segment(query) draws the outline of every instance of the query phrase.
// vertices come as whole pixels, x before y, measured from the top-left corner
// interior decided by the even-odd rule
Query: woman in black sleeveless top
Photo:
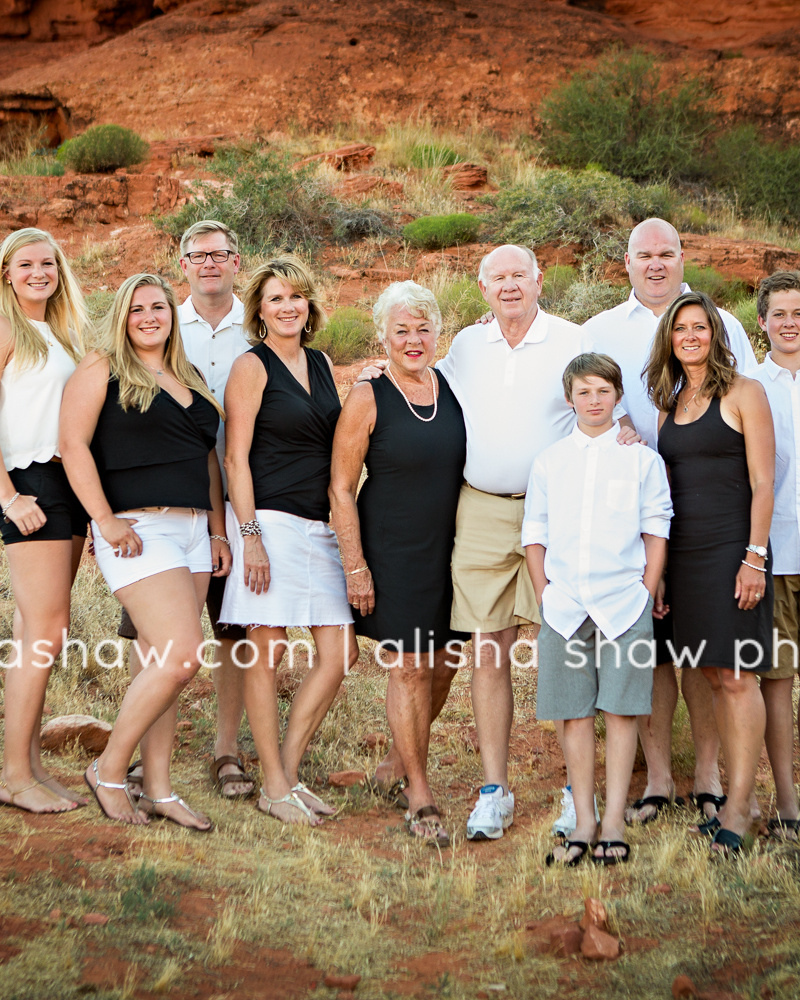
[[[228,480],[227,526],[234,551],[219,621],[249,626],[252,647],[244,682],[245,706],[264,778],[257,809],[285,822],[317,825],[334,811],[299,780],[298,769],[302,755],[329,708],[347,670],[359,657],[336,539],[328,524],[329,506],[327,497],[333,432],[341,409],[328,357],[305,346],[326,321],[309,272],[298,258],[288,255],[270,261],[255,272],[244,295],[245,331],[255,347],[234,362],[225,393],[227,411],[225,464]],[[316,650],[303,638],[289,645],[291,667],[297,647],[307,652],[311,668],[295,694],[282,749],[280,745],[276,674],[287,645],[287,627],[310,627]]]
[[[674,512],[669,545],[668,574],[675,652],[687,667],[694,661],[711,684],[716,720],[727,765],[729,785],[727,802],[717,816],[700,825],[700,831],[714,837],[714,850],[736,852],[751,821],[750,805],[765,728],[765,710],[755,672],[770,670],[772,658],[772,581],[768,545],[773,502],[774,436],[770,409],[762,385],[738,374],[719,313],[707,295],[690,292],[676,299],[661,318],[646,371],[649,394],[660,411],[658,445],[669,471]]]
[[[390,284],[374,305],[375,324],[390,361],[383,378],[355,384],[346,402],[335,438],[331,488],[332,511],[348,582],[348,596],[356,611],[356,633],[377,640],[376,659],[390,669],[387,693],[387,714],[394,746],[381,768],[389,774],[397,757],[408,782],[409,828],[412,835],[443,847],[450,843],[426,775],[430,725],[446,701],[454,670],[446,662],[446,642],[466,637],[450,630],[452,591],[450,566],[458,501],[466,453],[466,432],[461,409],[442,374],[431,368],[442,318],[433,293],[411,281]],[[369,474],[356,502],[356,494],[364,460]]]
[[[200,619],[210,574],[225,575],[230,568],[230,551],[225,538],[221,480],[215,447],[221,409],[185,355],[180,336],[177,306],[171,287],[159,277],[142,273],[126,280],[117,293],[106,323],[105,349],[87,354],[66,387],[61,414],[61,445],[65,469],[76,493],[90,514],[96,559],[109,587],[121,601],[138,630],[139,660],[152,668],[137,671],[126,694],[105,752],[86,771],[85,780],[105,815],[132,824],[148,823],[150,816],[166,818],[182,826],[204,832],[213,829],[209,819],[189,807],[171,788],[169,771],[179,692],[197,672],[203,658],[203,635]],[[138,743],[142,749],[143,793],[135,801],[125,775]]]

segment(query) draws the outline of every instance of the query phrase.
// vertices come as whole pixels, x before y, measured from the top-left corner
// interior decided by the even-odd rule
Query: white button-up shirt
[[[619,425],[615,422],[611,429],[598,437],[590,437],[576,426],[568,437],[552,445],[537,457],[531,470],[522,529],[522,546],[540,544],[546,547],[544,569],[549,583],[542,596],[544,618],[550,626],[568,640],[589,616],[607,639],[614,640],[638,621],[650,597],[642,582],[646,559],[642,533],[668,538],[672,507],[664,461],[649,448],[617,444]]]
[[[188,358],[202,373],[220,405],[224,406],[224,391],[234,360],[251,348],[243,331],[244,311],[243,303],[234,294],[232,309],[215,329],[197,313],[190,295],[178,309],[181,335]],[[223,493],[226,488],[226,478],[223,464],[225,447],[224,422],[221,421],[217,437],[217,449],[223,481]]]
[[[462,408],[466,424],[467,448],[465,480],[478,490],[500,494],[521,493],[525,491],[534,457],[545,447],[568,434],[575,422],[574,412],[565,400],[561,380],[564,369],[573,358],[587,349],[581,327],[549,314],[540,309],[522,341],[512,349],[504,337],[496,318],[486,325],[476,324],[460,331],[454,339],[447,355],[436,366],[442,371]]]
[[[582,327],[590,346],[585,349],[609,355],[619,364],[622,371],[624,392],[621,404],[641,436],[653,450],[657,450],[658,424],[658,411],[648,397],[642,372],[649,358],[651,347],[660,318],[638,300],[632,290],[629,299],[614,308],[603,312],[588,320]],[[738,369],[742,374],[750,374],[757,364],[753,350],[743,326],[732,314],[720,308],[719,312],[725,326]],[[685,282],[681,287],[681,294],[691,290]]]
[[[779,575],[800,575],[800,464],[797,459],[798,444],[800,440],[800,381],[788,370],[776,364],[769,353],[762,364],[749,374],[764,386],[772,413],[775,432],[776,454],[774,505],[770,535],[773,561],[772,572]]]

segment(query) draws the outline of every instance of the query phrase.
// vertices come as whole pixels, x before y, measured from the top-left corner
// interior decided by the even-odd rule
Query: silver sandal
[[[293,789],[283,797],[276,799],[270,798],[266,793],[263,787],[260,787],[260,795],[267,801],[267,809],[262,809],[258,803],[256,808],[261,812],[274,818],[278,818],[271,813],[272,806],[278,804],[286,804],[299,809],[307,818],[310,822],[309,825],[317,825],[315,821],[319,817],[300,798]]]
[[[304,793],[317,803],[326,808],[331,808],[328,804],[312,791],[303,782],[299,781],[291,790],[292,793]],[[312,805],[312,812],[318,816],[330,816],[335,813],[319,812],[319,813],[314,810]]]
[[[159,804],[177,803],[196,819],[201,820],[201,815],[190,807],[176,792],[172,791],[168,797],[152,798],[142,792],[139,797],[139,802],[144,800],[150,803],[153,807]],[[155,818],[167,820],[184,829],[200,833],[210,833],[214,828],[214,824],[210,820],[208,827],[200,827],[182,823],[173,817],[158,811],[154,807],[153,811],[145,810],[148,815]]]
[[[84,772],[84,781],[102,812],[106,817],[113,821],[119,821],[118,817],[111,816],[106,810],[99,798],[97,794],[97,788],[103,788],[124,791],[130,805],[134,812],[138,812],[138,805],[134,800],[127,782],[119,783],[111,783],[100,779],[97,764],[97,758],[90,765],[97,783],[93,786]]]

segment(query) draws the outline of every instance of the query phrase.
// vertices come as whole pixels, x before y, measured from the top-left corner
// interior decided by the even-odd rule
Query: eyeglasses
[[[209,256],[214,263],[225,263],[231,255],[236,255],[236,251],[230,250],[215,250],[210,252],[197,251],[185,253],[185,258],[189,260],[192,264],[199,265],[203,265]]]

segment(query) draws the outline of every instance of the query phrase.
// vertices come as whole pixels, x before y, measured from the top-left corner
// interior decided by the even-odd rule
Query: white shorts
[[[187,567],[192,573],[211,572],[212,563],[207,514],[205,510],[166,507],[156,511],[124,511],[114,516],[135,519],[134,529],[142,541],[142,552],[140,556],[127,557],[115,556],[113,548],[106,542],[93,519],[91,525],[96,561],[111,591],[115,591],[146,578],[173,569]]]
[[[230,503],[226,503],[226,528],[232,551],[232,570],[227,580],[219,621],[227,624],[260,625],[275,627],[307,627],[349,624],[353,622],[352,611],[347,601],[347,589],[335,534],[324,522],[272,510],[256,510],[256,517],[262,529],[262,539],[270,564],[270,582],[268,592],[258,595],[245,586],[243,563],[244,542],[239,530],[239,525]]]

